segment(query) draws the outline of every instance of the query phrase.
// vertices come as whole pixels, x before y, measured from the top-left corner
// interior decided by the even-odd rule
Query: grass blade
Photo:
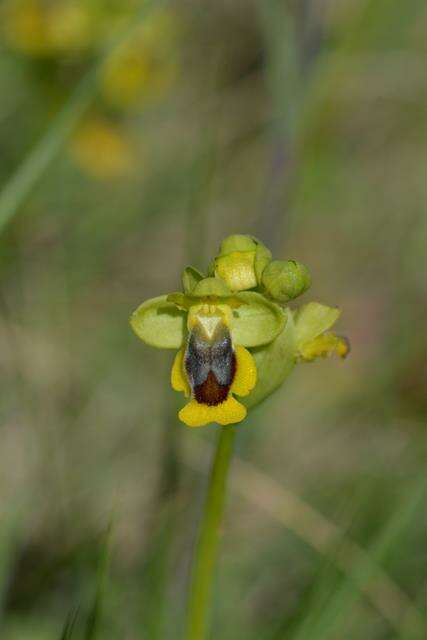
[[[402,640],[424,637],[423,633],[427,625],[424,615],[382,566],[387,549],[378,558],[373,551],[360,546],[333,522],[294,493],[251,464],[235,456],[231,484],[236,492],[271,518],[285,527],[325,558],[310,598],[311,604],[303,622],[295,627],[301,635],[303,627],[307,635],[302,637],[313,638],[309,631],[325,612],[343,584],[342,573],[352,587],[352,597],[364,596]],[[418,493],[418,484],[407,496],[407,514],[402,520],[393,518],[386,529],[390,537],[390,527],[401,529],[414,513],[425,488],[421,482]],[[202,472],[209,449],[208,445],[194,439],[186,460],[190,467]],[[403,635],[406,629],[410,630],[411,636]],[[395,536],[393,547],[399,542]]]
[[[78,615],[78,610],[70,613],[67,619],[60,637],[60,640],[71,640],[77,619]]]
[[[370,553],[370,563],[360,561],[355,563],[351,574],[347,574],[326,604],[315,613],[311,612],[293,637],[293,640],[310,640],[314,638],[318,640],[325,640],[331,637],[337,637],[342,631],[341,625],[348,617],[351,607],[357,600],[360,592],[373,577],[375,565],[382,565],[388,556],[396,547],[412,522],[414,517],[425,499],[427,484],[424,477],[411,490],[393,514],[389,522],[384,528]],[[410,625],[414,637],[420,640],[426,637],[427,630],[424,621],[417,616],[412,616],[411,621],[401,620],[401,629],[406,624]],[[398,637],[402,637],[403,632],[398,632]]]
[[[0,233],[19,209],[31,191],[40,179],[68,137],[91,102],[96,90],[96,84],[97,70],[91,72],[82,80],[57,116],[45,135],[19,166],[2,190],[0,196]]]
[[[99,627],[103,609],[111,557],[112,541],[112,522],[111,520],[105,536],[105,540],[101,548],[98,565],[96,590],[92,606],[89,612],[84,633],[84,640],[95,640],[98,636]]]

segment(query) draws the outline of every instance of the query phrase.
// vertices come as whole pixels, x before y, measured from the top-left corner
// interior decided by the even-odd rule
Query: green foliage
[[[69,615],[67,619],[60,637],[60,640],[71,640],[74,636],[74,632],[75,626],[77,619],[78,614],[75,612]]]
[[[102,617],[105,607],[105,601],[111,561],[112,545],[112,535],[113,525],[111,520],[102,545],[100,545],[97,572],[97,577],[95,586],[96,590],[93,599],[87,618],[84,634],[84,640],[95,640],[101,637],[100,630],[102,621]]]

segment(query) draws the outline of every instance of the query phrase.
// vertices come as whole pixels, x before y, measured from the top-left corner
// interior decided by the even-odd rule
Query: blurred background
[[[344,309],[338,332],[349,336],[353,352],[345,362],[330,360],[299,366],[284,387],[240,424],[217,577],[212,637],[223,640],[421,640],[427,638],[427,344],[426,319],[427,6],[423,0],[233,0],[164,2],[133,0],[3,0],[0,6],[0,283],[0,635],[3,640],[46,640],[64,638],[77,637],[128,640],[182,639],[189,567],[217,426],[192,431],[177,422],[176,412],[181,399],[168,388],[173,354],[147,348],[129,331],[128,314],[146,298],[179,289],[181,269],[189,263],[203,269],[225,235],[251,232],[273,249],[276,258],[295,258],[309,266],[314,284],[301,301],[315,300]]]

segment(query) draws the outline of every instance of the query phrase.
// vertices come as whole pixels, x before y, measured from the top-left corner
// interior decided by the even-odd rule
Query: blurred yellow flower
[[[71,156],[75,162],[83,171],[96,178],[101,179],[120,177],[130,172],[135,163],[134,151],[129,141],[121,129],[114,123],[103,117],[93,117],[84,122],[77,131],[70,143],[70,150]]]
[[[159,10],[147,18],[132,38],[117,49],[110,57],[106,63],[101,81],[101,90],[106,101],[116,108],[124,108],[143,105],[148,101],[157,99],[162,96],[176,79],[178,71],[177,49],[176,45],[178,30],[177,19],[169,12]]]
[[[44,57],[66,52],[75,52],[80,51],[88,47],[91,41],[91,20],[87,9],[82,3],[74,1],[44,2],[40,0],[17,0],[4,5],[1,15],[1,27],[7,43],[14,49],[27,55]]]
[[[82,50],[88,47],[91,43],[91,30],[90,17],[88,13],[82,6],[75,2],[67,3],[62,3],[56,4],[50,9],[49,24],[49,33],[52,47],[58,51]]]

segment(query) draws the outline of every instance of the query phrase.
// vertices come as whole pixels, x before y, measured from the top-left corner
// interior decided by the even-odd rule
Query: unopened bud
[[[284,303],[299,296],[307,290],[311,283],[310,275],[306,267],[302,264],[293,260],[286,261],[271,261],[262,273],[262,284],[269,295],[275,300],[279,302]]]
[[[251,236],[243,235],[231,235],[222,242],[218,257],[214,260],[213,267],[214,274],[225,282],[232,291],[241,291],[251,289],[256,287],[260,284],[263,271],[271,259],[271,252],[260,242]]]

